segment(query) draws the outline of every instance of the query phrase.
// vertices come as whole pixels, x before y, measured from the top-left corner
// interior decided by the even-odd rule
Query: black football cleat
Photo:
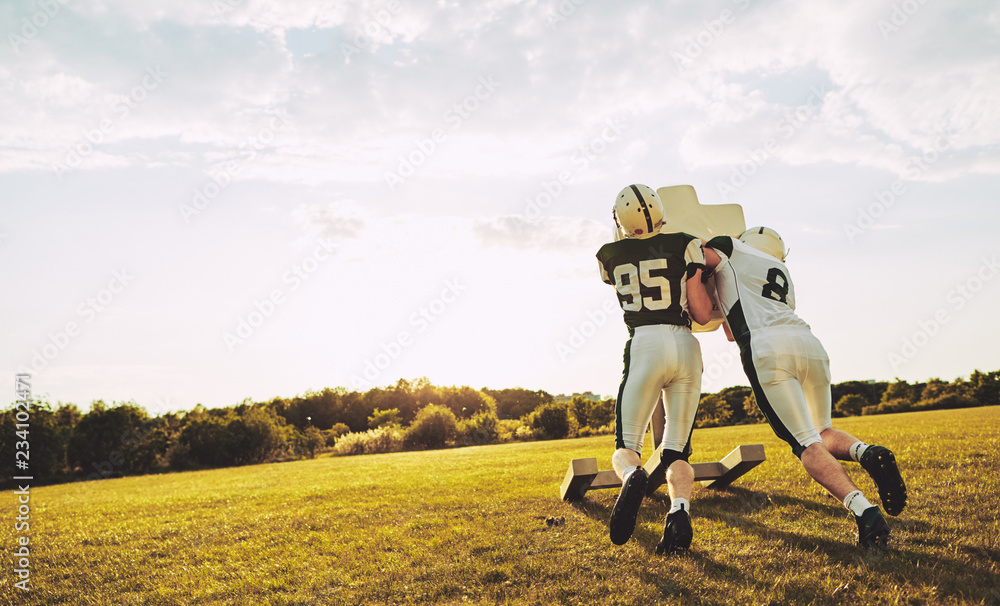
[[[855,516],[858,527],[858,542],[861,547],[865,549],[870,549],[875,548],[884,550],[888,548],[890,534],[890,530],[881,512],[878,507],[873,506],[864,510],[862,516]]]
[[[643,468],[639,467],[626,479],[612,512],[609,525],[609,533],[612,542],[617,545],[624,545],[633,534],[639,509],[644,496],[648,479],[648,474]]]
[[[693,536],[693,532],[689,515],[686,510],[682,509],[666,516],[663,536],[655,548],[656,553],[662,555],[668,555],[689,549]]]
[[[888,514],[895,516],[899,515],[905,507],[907,498],[906,487],[898,469],[894,455],[890,450],[881,446],[873,445],[868,447],[860,459],[860,463],[876,484],[883,507]]]

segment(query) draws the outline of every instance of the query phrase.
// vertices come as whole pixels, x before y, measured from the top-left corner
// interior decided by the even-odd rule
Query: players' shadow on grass
[[[895,518],[887,520],[897,541],[885,550],[876,549],[864,550],[857,545],[853,521],[844,508],[786,495],[768,497],[766,506],[755,510],[749,504],[762,502],[758,493],[738,488],[728,488],[721,493],[697,499],[697,514],[699,518],[721,521],[743,533],[756,536],[760,546],[781,542],[794,551],[825,554],[832,565],[890,574],[898,578],[901,584],[919,584],[941,597],[952,596],[960,600],[969,598],[967,588],[981,586],[984,579],[991,576],[987,567],[970,566],[968,562],[930,552],[927,548],[948,544],[947,539],[940,537],[940,529],[924,521]],[[755,514],[767,507],[796,509],[795,526],[807,528],[802,532],[777,528],[759,520]],[[808,513],[815,513],[817,521],[826,515],[845,522],[844,541],[818,536],[807,529],[810,524]],[[978,554],[986,550],[970,548],[962,551]],[[768,587],[769,579],[759,581],[761,587]],[[786,519],[779,516],[768,516],[769,519]],[[941,583],[943,578],[958,582]],[[807,515],[799,515],[804,509]]]
[[[824,554],[830,566],[891,575],[902,586],[919,584],[927,595],[964,600],[989,585],[990,574],[985,566],[971,566],[966,562],[929,552],[926,548],[938,546],[940,530],[923,521],[895,518],[888,520],[899,543],[887,550],[863,550],[857,545],[853,520],[843,507],[820,501],[784,495],[769,494],[737,487],[729,487],[716,491],[697,491],[692,503],[695,538],[691,551],[663,558],[686,558],[699,564],[699,568],[725,584],[740,578],[766,593],[773,588],[773,557],[765,554],[770,552],[779,553],[782,562],[790,551]],[[699,545],[699,521],[720,521],[742,533],[754,536],[762,552],[759,570],[735,567]],[[631,542],[653,554],[662,532],[662,524],[671,502],[664,490],[644,498]],[[606,526],[618,494],[614,493],[610,498],[599,497],[575,503],[574,508]],[[806,602],[832,598],[819,588],[786,579],[783,583],[785,595]],[[652,568],[646,580],[658,587],[664,598],[675,599],[688,596],[687,589],[668,576],[661,576]],[[844,523],[843,540],[818,536],[823,517],[831,517]],[[777,528],[767,521],[793,519],[796,530]],[[767,515],[769,509],[796,512],[793,517]],[[845,601],[853,590],[848,587],[843,590]]]
[[[733,526],[739,526],[746,522],[748,516],[772,507],[792,508],[802,512],[851,520],[850,516],[842,505],[831,500],[820,501],[783,494],[769,494],[737,487],[727,487],[711,493],[701,492],[697,498],[699,515],[724,521]],[[922,533],[932,530],[932,526],[924,521],[907,518],[886,517],[893,532]]]
[[[645,584],[655,586],[667,604],[685,603],[695,603],[707,606],[730,606],[735,603],[732,597],[722,600],[716,600],[706,595],[702,585],[692,583],[683,576],[677,575],[670,564],[686,560],[696,563],[696,568],[706,576],[722,580],[728,584],[734,579],[744,578],[744,571],[740,568],[708,557],[695,549],[690,551],[668,556],[652,556],[660,559],[666,565],[664,568],[652,567],[640,569],[637,574]]]

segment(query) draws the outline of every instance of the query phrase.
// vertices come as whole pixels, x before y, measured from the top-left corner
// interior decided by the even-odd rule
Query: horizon
[[[108,407],[133,404],[146,411],[152,417],[190,412],[199,406],[203,406],[206,410],[232,408],[244,404],[249,399],[255,404],[266,404],[277,399],[288,401],[306,397],[326,390],[341,391],[345,393],[365,393],[370,390],[355,390],[342,386],[327,386],[322,388],[292,395],[278,395],[256,400],[249,398],[229,404],[213,406],[198,402],[189,408],[168,409],[162,407],[162,402],[156,402],[157,408],[151,409],[133,398],[122,400],[107,400],[100,397],[90,401],[86,406],[70,401],[49,401],[45,395],[40,396],[30,391],[33,400],[48,404],[55,412],[60,406],[69,405],[76,406],[81,413],[88,413],[99,402]],[[467,387],[481,392],[526,389],[521,387],[476,387],[469,385],[445,385],[437,384],[425,377],[412,379],[399,379],[393,384],[370,388],[375,389],[391,390],[401,381],[405,381],[411,386],[425,379],[431,386],[439,388],[458,387]],[[532,392],[545,391],[557,402],[569,401],[578,396],[595,401],[615,400],[617,395],[596,393],[591,391],[564,393],[551,393],[544,390],[527,390]],[[952,379],[937,377],[930,377],[924,380],[906,381],[911,385],[925,385],[932,380],[941,380],[948,384],[967,381],[974,372],[981,372],[985,374],[997,371],[975,369],[967,375],[960,375]],[[855,379],[848,379],[844,381],[830,383],[832,387],[853,382],[873,385],[881,383],[894,384],[895,380]],[[702,397],[717,394],[730,389],[752,389],[748,384],[734,384],[711,392],[701,391]],[[32,385],[30,375],[25,382],[24,375],[18,375],[18,385],[31,389]],[[15,405],[16,400],[10,404],[10,409]],[[838,402],[832,401],[833,406]]]

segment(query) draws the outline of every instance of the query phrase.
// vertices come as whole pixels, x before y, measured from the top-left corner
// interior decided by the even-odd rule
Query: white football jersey
[[[726,236],[719,236],[709,241],[708,245],[719,254],[721,261],[715,269],[716,293],[730,329],[741,349],[749,344],[751,334],[765,328],[779,326],[800,326],[808,328],[807,324],[795,314],[795,294],[789,271],[783,262],[744,243],[738,239]]]

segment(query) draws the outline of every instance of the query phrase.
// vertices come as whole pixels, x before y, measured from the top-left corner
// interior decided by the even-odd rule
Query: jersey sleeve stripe
[[[727,257],[731,257],[733,249],[733,242],[731,237],[727,236],[717,236],[709,241],[707,245],[708,246],[723,254]]]

